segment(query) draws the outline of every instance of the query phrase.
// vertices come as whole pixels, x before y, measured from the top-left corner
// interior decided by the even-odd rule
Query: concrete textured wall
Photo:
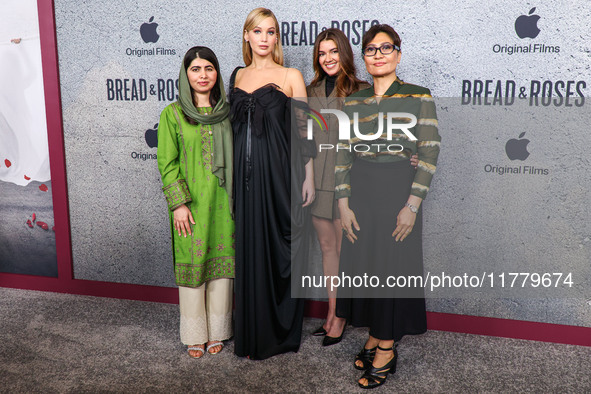
[[[428,308],[434,311],[587,326],[591,326],[589,191],[591,187],[587,132],[590,115],[585,99],[591,88],[590,5],[552,1],[537,5],[539,34],[534,38],[519,38],[514,24],[518,17],[528,14],[535,4],[504,1],[488,4],[473,0],[396,2],[374,1],[363,3],[349,1],[288,3],[276,1],[236,3],[224,1],[206,4],[184,1],[164,3],[156,0],[85,2],[55,0],[75,278],[168,286],[174,286],[166,208],[155,158],[156,148],[148,146],[144,134],[158,123],[159,112],[175,98],[175,82],[184,51],[194,45],[207,45],[217,53],[226,83],[233,68],[242,64],[241,43],[243,20],[251,9],[260,5],[272,8],[282,25],[286,65],[301,70],[307,83],[313,78],[311,62],[314,30],[332,26],[349,29],[360,77],[370,79],[361,63],[359,37],[374,21],[391,24],[401,35],[403,57],[397,73],[405,81],[429,87],[437,100],[442,148],[437,173],[425,205],[424,245],[426,270],[432,273],[491,275],[497,280],[495,288],[429,292]],[[511,272],[572,273],[573,287],[520,290],[498,287],[499,274]],[[510,160],[504,144],[525,132],[530,155],[524,160]],[[501,96],[515,96],[514,101],[470,101],[466,98],[482,85],[493,96],[499,82]],[[552,96],[572,94],[569,101],[529,101],[531,95],[551,86]],[[158,41],[146,43],[139,31],[141,24],[157,22]],[[125,84],[130,89],[117,95],[116,88]],[[318,250],[313,255],[320,269]]]

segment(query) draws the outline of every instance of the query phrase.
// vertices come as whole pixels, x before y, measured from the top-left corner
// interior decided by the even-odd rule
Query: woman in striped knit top
[[[387,276],[404,277],[423,275],[422,250],[422,214],[421,203],[427,194],[436,166],[440,142],[434,103],[428,88],[402,82],[396,75],[396,68],[401,59],[401,39],[389,25],[376,25],[365,33],[362,45],[366,68],[373,78],[373,86],[353,94],[346,99],[343,110],[353,122],[350,138],[339,142],[336,167],[336,194],[344,235],[340,262],[341,276],[377,276],[385,286]],[[384,383],[388,373],[395,373],[397,354],[394,343],[407,334],[420,334],[426,332],[426,316],[423,289],[412,285],[406,287],[370,286],[350,292],[339,288],[336,315],[347,319],[355,326],[369,327],[369,338],[355,360],[355,368],[365,371],[357,383],[363,388],[374,388]],[[414,152],[419,154],[419,164],[415,171],[408,160]],[[366,138],[372,135],[377,139],[370,141]],[[406,128],[402,123],[410,123]]]

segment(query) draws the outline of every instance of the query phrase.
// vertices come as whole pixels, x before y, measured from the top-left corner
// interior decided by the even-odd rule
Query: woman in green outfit
[[[231,216],[232,160],[232,132],[228,116],[229,110],[216,56],[209,48],[197,46],[187,50],[179,74],[179,99],[165,108],[161,115],[158,130],[158,167],[162,177],[163,190],[168,204],[172,237],[175,279],[179,289],[180,321],[180,336],[191,357],[199,358],[207,352],[215,354],[222,350],[223,341],[232,337],[232,303],[234,268],[234,223]]]

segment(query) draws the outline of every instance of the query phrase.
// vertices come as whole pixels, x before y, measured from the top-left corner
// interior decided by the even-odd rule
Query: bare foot
[[[190,357],[195,358],[197,359],[202,357],[205,353],[205,347],[204,343],[199,345],[194,345],[188,346],[188,353]]]
[[[207,352],[213,355],[219,353],[223,348],[223,343],[222,343],[219,341],[208,341],[207,344]]]

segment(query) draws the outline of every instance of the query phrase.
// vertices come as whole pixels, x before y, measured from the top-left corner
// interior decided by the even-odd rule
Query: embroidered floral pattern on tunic
[[[206,260],[199,265],[180,263],[175,263],[175,277],[177,285],[188,287],[197,287],[211,280],[221,278],[234,278],[234,257],[227,256],[229,257],[217,257]],[[202,269],[204,265],[207,269]]]
[[[212,129],[211,125],[201,124],[201,133],[202,155],[204,167],[209,171],[212,171]],[[211,110],[210,108],[198,107],[198,112],[205,114],[208,114]]]
[[[187,203],[192,201],[186,181],[184,179],[180,179],[175,182],[169,185],[162,188],[168,204],[170,210],[172,211],[177,208],[183,204]]]

